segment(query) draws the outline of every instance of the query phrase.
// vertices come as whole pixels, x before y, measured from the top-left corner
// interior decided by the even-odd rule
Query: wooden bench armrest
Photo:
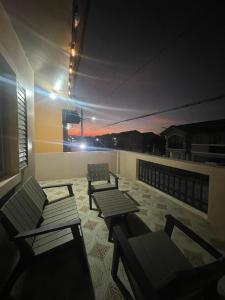
[[[67,186],[69,194],[69,196],[74,196],[73,190],[72,187],[73,183],[63,183],[61,184],[55,184],[51,185],[41,186],[42,189],[54,188]]]
[[[119,177],[115,174],[113,172],[109,171],[109,172],[115,179],[119,179]]]
[[[88,181],[89,182],[93,181],[92,180],[90,176],[88,175],[86,175],[86,177]]]
[[[36,235],[40,235],[51,232],[68,228],[72,228],[74,226],[82,224],[79,218],[77,219],[63,223],[61,223],[50,225],[44,226],[40,228],[35,228],[37,229],[30,230],[20,233],[13,237],[13,239],[17,240],[19,239],[23,239],[36,236]]]
[[[181,222],[171,215],[170,216],[169,214],[165,216],[166,220],[166,224],[164,230],[167,234],[170,238],[171,236],[175,225],[178,229],[179,229],[194,241],[216,259],[221,258],[223,255],[215,248],[193,231]]]
[[[61,183],[63,184],[59,184],[47,185],[41,186],[42,189],[53,188],[67,186],[71,186],[74,184],[72,183]]]
[[[110,171],[108,172],[114,177],[115,181],[115,185],[118,190],[118,183],[119,177],[112,172]]]

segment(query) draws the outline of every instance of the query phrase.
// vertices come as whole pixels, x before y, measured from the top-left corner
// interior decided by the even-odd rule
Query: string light
[[[80,20],[78,13],[75,13],[74,20],[74,25],[75,29],[78,27]]]
[[[76,53],[76,51],[74,47],[72,48],[71,49],[71,56],[74,57],[75,57]]]

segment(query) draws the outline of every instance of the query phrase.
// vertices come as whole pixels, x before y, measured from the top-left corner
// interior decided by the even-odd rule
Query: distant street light
[[[94,117],[93,115],[92,120],[95,121],[96,119],[95,115]]]
[[[86,147],[86,144],[85,143],[82,143],[81,142],[80,147],[83,151]]]

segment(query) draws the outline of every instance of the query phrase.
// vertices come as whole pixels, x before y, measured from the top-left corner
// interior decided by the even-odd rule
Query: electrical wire
[[[165,113],[176,111],[182,109],[191,107],[203,104],[217,101],[225,98],[225,94],[223,94],[221,95],[205,99],[200,100],[174,107],[165,109],[160,111],[158,111],[151,113],[131,118],[126,119],[116,122],[109,124],[101,128],[105,128],[111,126],[112,126],[126,122],[144,118],[159,115]]]

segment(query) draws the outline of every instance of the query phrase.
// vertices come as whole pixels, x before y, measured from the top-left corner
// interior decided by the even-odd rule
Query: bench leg
[[[93,195],[89,194],[89,207],[91,211],[92,209],[92,196]]]

